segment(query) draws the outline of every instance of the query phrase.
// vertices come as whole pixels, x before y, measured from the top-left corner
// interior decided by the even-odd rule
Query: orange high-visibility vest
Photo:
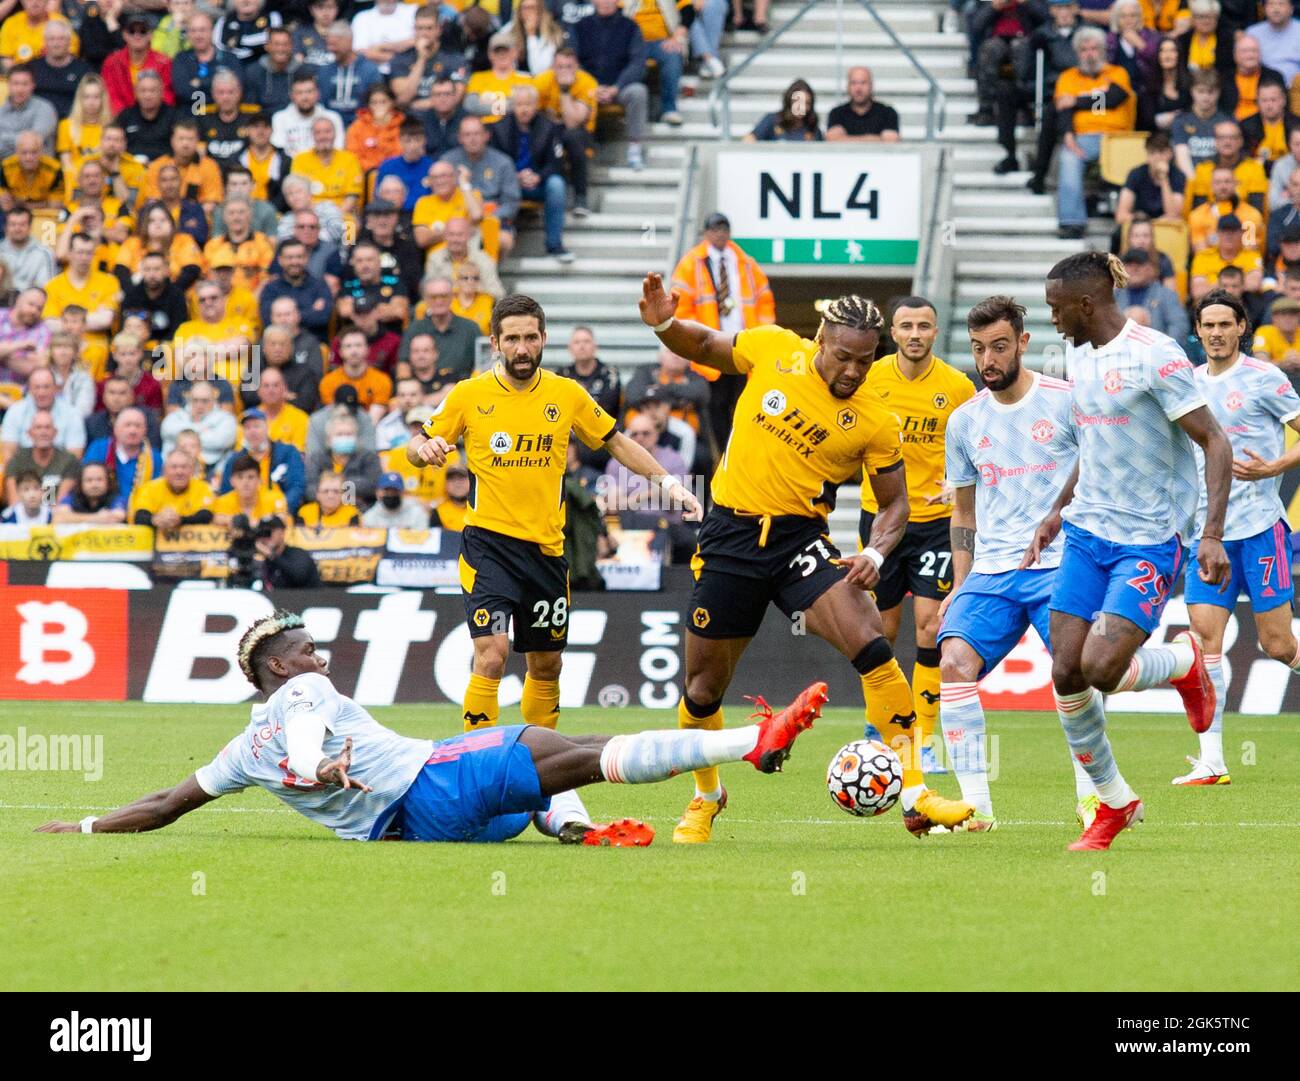
[[[679,319],[696,321],[715,329],[720,329],[720,315],[715,282],[712,276],[707,242],[702,242],[683,255],[672,276],[671,288],[679,292],[680,297],[675,315]],[[740,302],[744,329],[776,323],[774,296],[766,276],[755,261],[733,242],[728,241],[728,247],[735,253],[738,269],[738,281],[730,283],[732,295]],[[692,362],[690,368],[710,382],[716,381],[720,374],[717,370]]]

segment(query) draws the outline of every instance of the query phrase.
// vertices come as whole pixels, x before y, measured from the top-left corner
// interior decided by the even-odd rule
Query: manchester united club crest
[[[1121,374],[1117,369],[1113,369],[1106,372],[1103,378],[1103,389],[1108,393],[1113,395],[1119,393],[1123,387],[1123,379]]]
[[[1055,428],[1052,422],[1046,419],[1039,419],[1031,426],[1031,436],[1035,442],[1042,444],[1046,444],[1050,442],[1054,436],[1055,432]]]
[[[1244,397],[1240,391],[1232,391],[1227,396],[1225,400],[1225,405],[1228,410],[1233,411],[1237,411],[1241,409],[1244,404]]]

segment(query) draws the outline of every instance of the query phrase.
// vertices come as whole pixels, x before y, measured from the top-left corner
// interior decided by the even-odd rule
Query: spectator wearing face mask
[[[330,419],[327,429],[328,449],[323,453],[308,454],[307,469],[309,484],[328,474],[336,475],[346,484],[353,504],[360,509],[367,509],[373,504],[380,475],[379,459],[374,450],[363,450],[358,447],[356,419],[345,408]],[[318,498],[312,489],[307,495]]]
[[[388,472],[381,476],[377,489],[378,502],[362,515],[361,524],[368,528],[397,529],[423,529],[428,527],[429,515],[418,500],[405,495],[402,477],[397,472]]]

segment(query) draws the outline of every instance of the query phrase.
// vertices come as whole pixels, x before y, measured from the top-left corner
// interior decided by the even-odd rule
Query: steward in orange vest
[[[738,307],[743,321],[743,329],[776,323],[775,300],[767,278],[755,260],[730,240],[730,225],[723,215],[715,213],[706,220],[703,241],[685,254],[673,272],[671,288],[680,294],[675,318],[696,321],[715,329],[722,329],[718,284],[715,280],[709,256],[709,249],[734,252],[737,269],[736,281],[729,281],[724,304],[728,315]],[[710,382],[716,381],[720,374],[717,370],[692,363],[691,368]]]

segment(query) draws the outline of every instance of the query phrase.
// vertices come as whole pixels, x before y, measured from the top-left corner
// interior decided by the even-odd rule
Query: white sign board
[[[861,151],[811,144],[797,154],[767,153],[758,146],[722,149],[716,154],[716,207],[730,219],[732,238],[761,264],[865,264],[911,266],[916,263],[921,229],[922,154]]]

